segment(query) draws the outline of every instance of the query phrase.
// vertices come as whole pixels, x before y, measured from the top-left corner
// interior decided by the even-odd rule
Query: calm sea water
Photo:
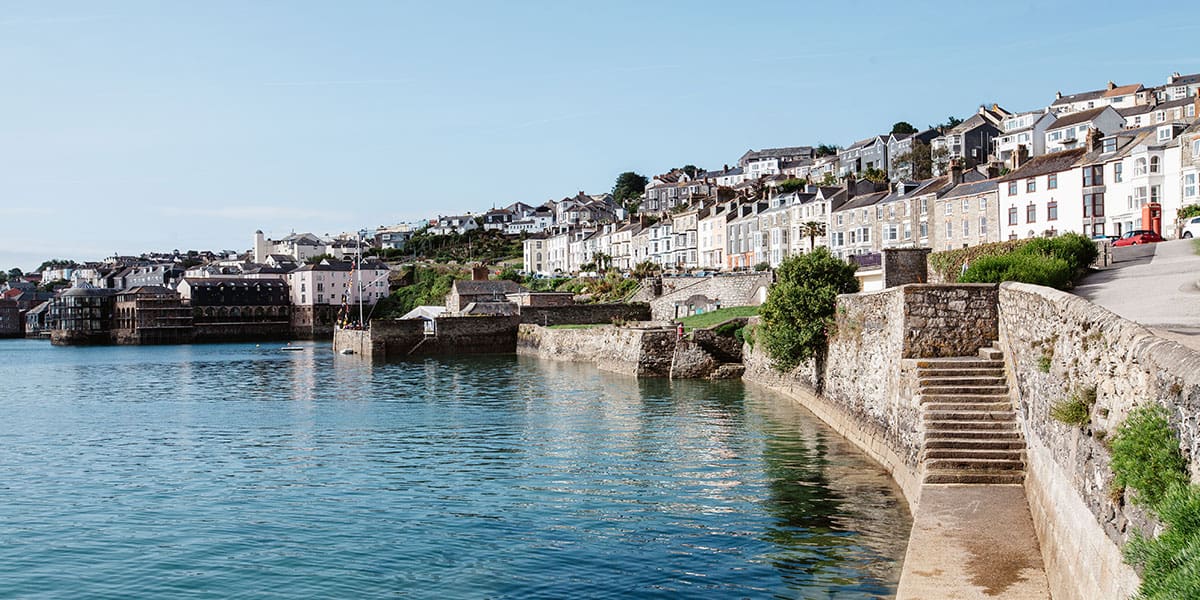
[[[278,344],[56,349],[44,341],[0,341],[0,597],[42,598],[874,598],[893,594],[911,520],[887,475],[811,416],[782,397],[739,383],[641,381],[580,365],[506,356],[431,360],[373,366],[313,344],[293,354],[278,351]]]

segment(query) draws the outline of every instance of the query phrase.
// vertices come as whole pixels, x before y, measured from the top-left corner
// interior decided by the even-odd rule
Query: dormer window
[[[1105,138],[1102,143],[1103,143],[1102,152],[1107,153],[1116,152],[1117,141],[1115,137],[1113,138]]]
[[[1171,137],[1171,127],[1160,127],[1157,131],[1157,140],[1160,142],[1169,140]]]

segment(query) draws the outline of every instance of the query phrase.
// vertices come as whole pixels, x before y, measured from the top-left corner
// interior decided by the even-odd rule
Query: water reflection
[[[249,345],[137,348],[63,349],[21,341],[0,344],[0,378],[11,383],[10,398],[0,408],[0,555],[0,577],[8,594],[71,597],[81,590],[114,596],[224,597],[265,590],[263,595],[438,598],[685,597],[875,597],[892,593],[909,519],[888,477],[810,415],[771,393],[736,382],[642,381],[580,365],[506,356],[427,359],[381,364],[336,355],[320,344],[290,353]]]

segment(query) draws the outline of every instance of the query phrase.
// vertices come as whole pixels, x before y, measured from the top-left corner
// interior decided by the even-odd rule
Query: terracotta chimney
[[[1116,85],[1113,81],[1108,81],[1107,84],[1107,90],[1111,90],[1115,89]]]
[[[472,280],[477,281],[484,281],[488,280],[489,273],[489,269],[485,266],[480,265],[472,268]]]

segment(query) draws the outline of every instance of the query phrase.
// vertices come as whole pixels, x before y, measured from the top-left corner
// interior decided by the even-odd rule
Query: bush
[[[1068,262],[1060,258],[1050,257],[1039,254],[1028,254],[1016,252],[1011,254],[981,258],[969,265],[958,281],[964,283],[999,283],[1005,281],[1016,281],[1047,286],[1062,289],[1069,287],[1075,272]]]
[[[736,332],[742,328],[742,325],[736,321],[732,321],[720,325],[713,329],[714,334],[721,337],[736,338]]]
[[[1023,254],[1038,254],[1049,257],[1059,258],[1067,262],[1073,272],[1087,268],[1098,256],[1098,250],[1094,241],[1081,234],[1075,233],[1069,233],[1051,238],[1038,238],[1021,247],[1017,252]]]
[[[1090,422],[1090,411],[1095,402],[1096,396],[1095,388],[1089,388],[1076,393],[1068,400],[1064,400],[1054,404],[1051,408],[1050,413],[1051,417],[1065,424],[1072,425],[1082,428],[1087,426]]]
[[[1180,450],[1179,442],[1169,426],[1166,411],[1161,407],[1156,405],[1139,408],[1133,411],[1119,429],[1111,444],[1114,484],[1120,487],[1127,487],[1135,490],[1134,502],[1149,507],[1155,507],[1173,486],[1188,484],[1185,460]]]
[[[1133,500],[1151,508],[1165,527],[1157,538],[1146,538],[1139,532],[1133,536],[1123,551],[1126,562],[1142,568],[1142,581],[1137,598],[1160,600],[1200,597],[1200,487],[1189,485],[1184,460],[1179,448],[1179,441],[1169,427],[1165,411],[1159,406],[1136,409],[1121,427],[1112,445],[1113,468],[1117,485],[1126,485],[1138,492]]]
[[[821,247],[809,253],[791,257],[784,261],[776,271],[776,280],[761,310],[761,326],[756,333],[777,370],[790,370],[805,360],[815,357],[824,352],[827,342],[827,333],[833,322],[837,294],[858,292],[859,284],[854,275],[856,267],[833,256],[828,249]]]

